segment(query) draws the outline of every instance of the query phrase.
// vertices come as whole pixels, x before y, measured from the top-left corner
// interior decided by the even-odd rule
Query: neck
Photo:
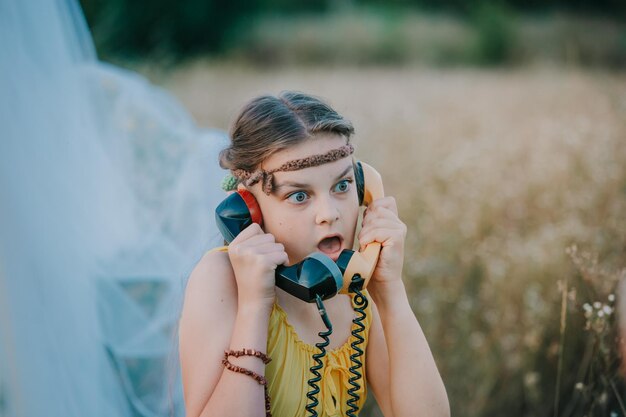
[[[276,301],[279,306],[284,310],[288,312],[299,314],[309,314],[312,312],[317,312],[317,308],[315,303],[308,303],[301,300],[281,289],[277,287],[276,290]]]

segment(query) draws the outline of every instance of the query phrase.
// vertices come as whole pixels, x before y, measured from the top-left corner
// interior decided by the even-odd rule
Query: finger
[[[240,232],[231,243],[231,245],[244,241],[256,235],[262,234],[264,233],[261,227],[257,223],[253,223]]]
[[[362,245],[376,241],[381,243],[390,239],[401,236],[401,230],[391,230],[388,228],[371,228],[366,231],[362,231],[362,233],[359,233],[358,240],[361,245]]]
[[[246,240],[239,243],[239,246],[246,247],[252,247],[260,245],[267,244],[275,243],[275,238],[272,234],[266,233],[262,233],[264,234],[259,234],[252,236]]]
[[[232,249],[237,253],[244,251],[253,250],[257,246],[267,244],[271,244],[275,242],[273,235],[269,234],[261,234],[259,235],[255,235],[246,240],[238,242],[234,245],[231,243],[228,250]]]
[[[284,245],[280,243],[266,243],[254,247],[254,249],[255,253],[262,254],[268,254],[276,252],[284,252]]]
[[[269,253],[266,254],[267,260],[276,266],[289,263],[289,260],[287,255],[285,251],[281,251],[276,251]]]
[[[377,218],[371,218],[366,221],[364,220],[361,225],[361,229],[366,229],[378,227],[388,227],[392,229],[401,228],[405,226],[403,222],[396,218],[391,218],[379,217]]]
[[[363,219],[368,219],[380,217],[386,217],[399,219],[397,212],[392,209],[380,206],[370,211],[366,211],[364,214]]]
[[[380,218],[391,219],[400,222],[400,218],[399,218],[397,213],[392,210],[385,207],[378,207],[377,209],[368,213],[363,218],[363,224],[366,224],[366,222],[370,222]]]
[[[392,211],[397,215],[397,204],[395,198],[390,196],[386,196],[388,197],[383,197],[375,200],[369,205],[366,211],[375,211],[380,208],[385,208]]]
[[[362,224],[360,234],[364,233],[369,230],[374,229],[387,229],[390,231],[398,230],[402,230],[406,232],[408,226],[398,219],[388,218],[376,218]]]
[[[391,244],[394,242],[402,243],[405,238],[405,230],[401,228],[391,229],[384,227],[382,228],[373,228],[359,234],[358,240],[361,247],[363,247],[372,242],[378,242],[384,245],[383,246]]]
[[[272,244],[276,241],[272,234],[260,233],[262,234],[257,234],[245,239],[245,234],[241,240],[237,240],[241,235],[237,236],[237,238],[231,242],[228,248],[229,255],[233,255],[238,256],[249,251],[253,251],[256,246],[267,244]]]

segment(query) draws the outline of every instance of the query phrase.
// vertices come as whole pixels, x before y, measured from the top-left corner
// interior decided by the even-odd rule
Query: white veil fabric
[[[176,348],[176,327],[186,277],[204,251],[220,242],[212,212],[223,195],[218,186],[223,173],[216,158],[226,139],[222,132],[199,129],[175,99],[135,74],[98,62],[82,13],[75,0],[0,1],[0,417],[168,416],[184,415]]]

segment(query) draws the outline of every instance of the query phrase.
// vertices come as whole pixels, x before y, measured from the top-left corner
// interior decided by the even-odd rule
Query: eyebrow
[[[305,183],[300,183],[288,181],[287,181],[274,185],[274,190],[272,191],[276,192],[281,188],[289,186],[296,188],[306,188],[310,187],[310,185]],[[353,165],[351,164],[341,173],[335,178],[335,182],[348,174],[348,172],[353,170]]]

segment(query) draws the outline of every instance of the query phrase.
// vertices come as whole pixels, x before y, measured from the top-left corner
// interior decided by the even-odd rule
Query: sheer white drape
[[[220,241],[213,222],[213,211],[222,196],[218,186],[223,172],[217,165],[217,155],[226,140],[221,132],[198,129],[183,108],[166,93],[135,74],[98,62],[80,9],[74,0],[0,0],[0,416],[152,416],[183,415],[177,363],[175,329],[186,276],[204,251]]]

